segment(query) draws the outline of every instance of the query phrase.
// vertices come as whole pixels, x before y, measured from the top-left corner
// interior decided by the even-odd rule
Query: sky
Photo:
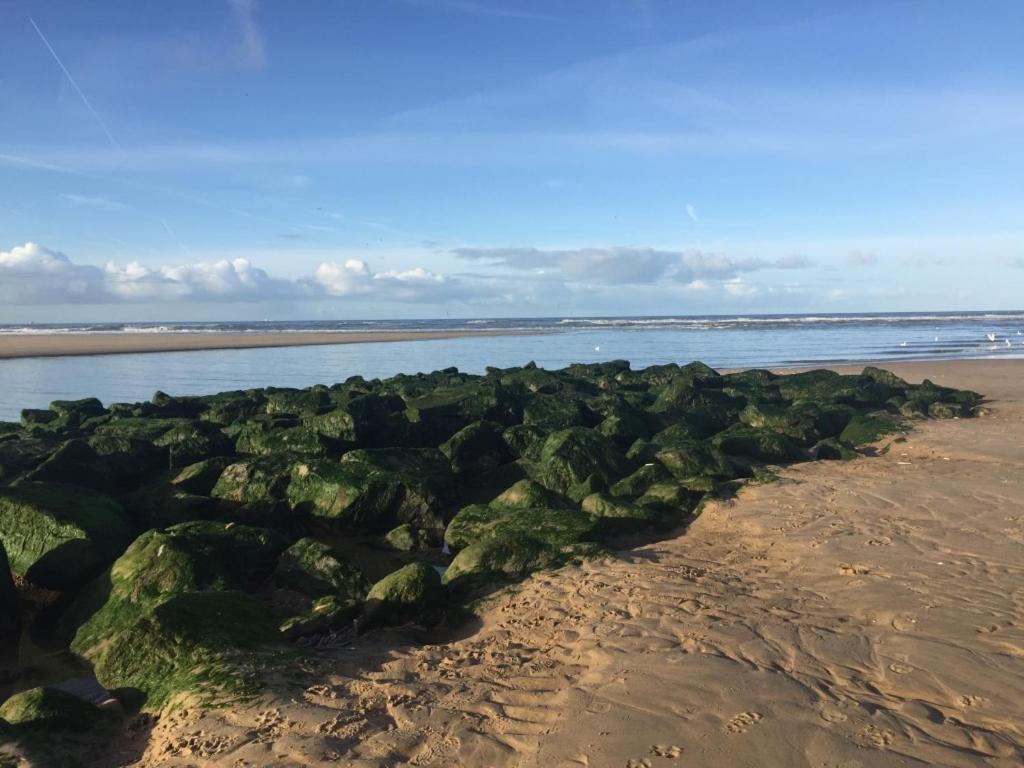
[[[0,322],[316,319],[975,310],[1019,309],[1024,285],[1024,5],[1017,0],[877,2],[672,0],[131,0],[0,0]]]

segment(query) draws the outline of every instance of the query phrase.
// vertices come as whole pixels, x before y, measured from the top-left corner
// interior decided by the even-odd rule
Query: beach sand
[[[540,574],[496,596],[479,620],[455,638],[385,630],[320,650],[299,684],[282,684],[255,702],[226,710],[179,710],[110,748],[111,764],[133,760],[147,766],[580,766],[624,768],[813,766],[817,768],[892,766],[1020,766],[1024,756],[1024,361],[920,363],[888,366],[906,378],[975,389],[990,397],[991,415],[979,419],[923,422],[884,454],[848,462],[814,462],[785,469],[779,482],[745,488],[736,499],[711,505],[685,532],[576,567]]]
[[[526,331],[513,330],[495,331],[438,331],[308,332],[236,333],[184,333],[0,335],[0,360],[13,358],[145,353],[224,349],[234,349],[434,340],[482,336],[524,335]]]

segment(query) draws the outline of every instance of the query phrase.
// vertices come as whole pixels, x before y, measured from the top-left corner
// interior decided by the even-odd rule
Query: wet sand
[[[527,331],[509,330],[505,331],[406,331],[344,332],[208,333],[80,334],[0,335],[0,360],[13,358],[96,355],[280,347],[436,340],[470,337],[483,337],[527,334]]]
[[[902,440],[886,440],[889,451],[847,463],[817,462],[787,468],[776,483],[745,488],[735,500],[713,504],[682,533],[561,571],[542,573],[494,597],[476,625],[464,628],[460,638],[422,637],[410,630],[381,631],[320,650],[299,683],[281,684],[256,701],[224,710],[181,710],[109,748],[110,763],[155,766],[394,766],[686,768],[793,766],[848,768],[883,766],[1019,766],[1024,753],[1024,361],[919,363],[888,366],[906,378],[980,390],[990,398],[991,415],[977,419],[922,422]]]

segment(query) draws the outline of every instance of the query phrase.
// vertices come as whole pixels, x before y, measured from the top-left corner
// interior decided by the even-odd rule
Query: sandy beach
[[[787,468],[776,483],[747,487],[733,500],[713,504],[685,530],[580,566],[540,574],[493,597],[479,619],[454,637],[388,629],[320,649],[297,681],[282,682],[256,701],[226,710],[183,709],[153,722],[144,720],[108,752],[110,765],[171,766],[608,766],[631,768],[694,766],[1017,766],[1024,755],[1024,480],[1024,362],[961,362],[888,365],[902,377],[979,390],[988,396],[991,414],[977,419],[920,422],[906,437],[884,440],[877,454],[850,462],[814,462]]]
[[[528,332],[508,330],[504,331],[414,331],[254,333],[250,334],[231,333],[57,334],[22,335],[0,335],[0,360],[17,358],[97,355],[281,347],[437,340],[467,337],[521,335]]]

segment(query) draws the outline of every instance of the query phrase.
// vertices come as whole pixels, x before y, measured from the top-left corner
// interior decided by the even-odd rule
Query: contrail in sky
[[[78,94],[84,104],[96,120],[113,146],[119,150],[123,149],[115,138],[101,117],[92,105],[87,97],[34,20],[29,18],[30,23],[63,72]]]

